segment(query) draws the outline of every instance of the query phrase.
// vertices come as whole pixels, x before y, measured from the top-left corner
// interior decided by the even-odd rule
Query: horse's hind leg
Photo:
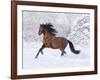
[[[60,49],[62,53],[61,54],[62,57],[66,52],[65,53],[64,49]]]
[[[61,54],[62,57],[66,52],[64,50]]]

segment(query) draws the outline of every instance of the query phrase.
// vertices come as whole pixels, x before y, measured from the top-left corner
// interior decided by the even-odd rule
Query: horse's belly
[[[51,44],[49,43],[45,43],[45,47],[46,47],[50,48],[51,46]]]

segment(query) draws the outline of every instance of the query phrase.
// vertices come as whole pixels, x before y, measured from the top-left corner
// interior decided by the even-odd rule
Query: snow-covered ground
[[[86,67],[90,66],[90,45],[89,47],[90,41],[90,14],[88,13],[68,13],[70,12],[62,13],[44,12],[25,11],[24,11],[23,12],[23,56],[22,61],[23,65],[23,69],[40,69],[57,68],[61,68],[78,67]],[[79,55],[72,53],[69,47],[69,44],[66,48],[66,54],[63,56],[61,56],[61,53],[59,49],[55,49],[47,48],[43,50],[44,54],[44,55],[41,54],[41,52],[36,60],[35,57],[38,51],[42,45],[43,36],[39,36],[38,34],[39,28],[41,23],[51,23],[56,31],[57,31],[56,36],[59,36],[67,38],[67,39],[72,41],[75,47],[75,49],[77,49],[81,51]]]
[[[88,67],[90,64],[89,65],[90,61],[90,55],[89,46],[85,47],[82,47],[74,45],[75,47],[75,49],[77,49],[81,51],[80,54],[76,54],[72,53],[69,47],[69,45],[67,46],[65,50],[66,52],[67,53],[63,56],[61,56],[61,53],[59,49],[56,49],[46,48],[43,50],[44,54],[44,55],[41,54],[41,52],[36,60],[35,57],[38,51],[42,45],[42,42],[38,41],[36,42],[29,42],[31,43],[26,42],[28,43],[24,42],[23,45],[23,61],[22,59],[23,63],[23,69],[42,69],[61,68],[76,67]]]

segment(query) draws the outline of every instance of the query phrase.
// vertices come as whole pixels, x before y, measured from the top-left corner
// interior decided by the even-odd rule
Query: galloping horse
[[[60,49],[61,53],[61,57],[62,56],[66,53],[64,50],[68,44],[69,43],[70,48],[73,53],[78,54],[81,52],[79,50],[75,50],[75,49],[72,42],[63,37],[58,37],[54,36],[56,35],[56,30],[54,29],[52,24],[51,23],[47,23],[45,24],[40,24],[39,32],[38,33],[39,35],[43,34],[43,44],[41,48],[39,50],[35,58],[37,58],[40,52],[41,52],[42,55],[43,53],[42,49],[43,50],[45,48],[51,48],[56,49]]]

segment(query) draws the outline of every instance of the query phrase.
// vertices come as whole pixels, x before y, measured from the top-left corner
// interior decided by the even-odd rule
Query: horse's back
[[[53,46],[51,47],[58,48],[65,48],[67,46],[67,42],[68,43],[66,38],[62,37],[54,37],[52,40],[52,44]]]

